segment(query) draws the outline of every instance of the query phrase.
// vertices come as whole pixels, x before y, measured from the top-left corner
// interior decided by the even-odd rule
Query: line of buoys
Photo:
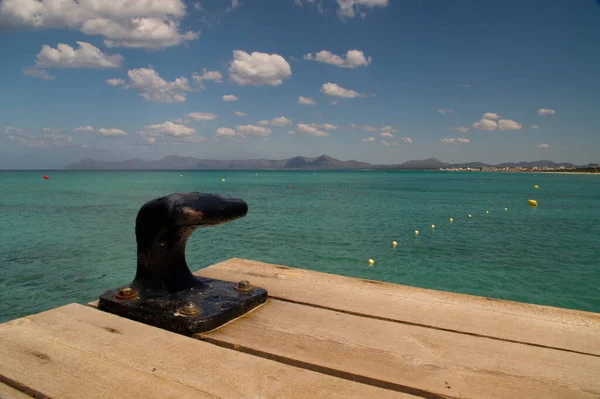
[[[538,206],[538,204],[536,200],[535,200],[529,199],[531,200],[528,200],[529,205],[534,207]],[[392,248],[396,248],[398,244],[396,241],[392,241]],[[369,266],[373,266],[375,262],[373,259],[369,259]],[[414,230],[414,232],[415,236],[419,236],[420,233],[419,230]],[[454,218],[450,217],[448,222],[452,223],[454,222]],[[436,228],[435,224],[431,225],[432,230]],[[469,214],[468,213],[468,218],[471,219],[473,215]],[[490,212],[489,210],[485,210],[486,214],[489,214]],[[508,207],[504,207],[505,211],[508,211]]]

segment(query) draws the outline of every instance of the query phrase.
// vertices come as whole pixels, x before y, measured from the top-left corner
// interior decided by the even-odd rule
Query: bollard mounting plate
[[[267,290],[253,286],[249,291],[241,292],[236,289],[238,284],[225,281],[199,277],[195,277],[200,284],[196,287],[156,297],[146,297],[142,295],[136,298],[128,299],[118,299],[119,289],[108,290],[99,297],[99,309],[133,320],[188,336],[194,334],[212,330],[248,312],[266,301],[267,297]],[[198,312],[188,312],[180,311],[191,304],[197,308]]]

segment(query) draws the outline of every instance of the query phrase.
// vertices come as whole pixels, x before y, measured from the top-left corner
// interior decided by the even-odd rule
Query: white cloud
[[[541,128],[537,125],[532,125],[531,127],[534,129],[539,129]]]
[[[96,133],[101,135],[105,137],[114,137],[127,135],[127,133],[121,129],[111,128],[95,128],[92,126],[88,125],[86,126],[81,126],[74,129],[73,130],[80,133],[84,132],[91,133]]]
[[[43,45],[41,51],[36,55],[36,68],[95,68],[99,69],[110,68],[120,68],[124,58],[119,54],[110,55],[103,52],[92,44],[86,42],[78,41],[76,49],[67,44],[62,43],[58,43],[57,48],[54,48],[48,45]]]
[[[496,120],[500,118],[500,115],[491,112],[487,112],[483,114],[482,118],[492,120]]]
[[[553,109],[550,109],[542,108],[537,111],[538,115],[543,116],[555,115],[556,113],[557,112]]]
[[[375,137],[368,137],[370,138],[365,138],[361,139],[361,142],[369,143],[374,142],[376,141]]]
[[[545,143],[541,143],[537,145],[538,148],[542,148],[546,149],[549,148],[549,145]]]
[[[98,133],[106,137],[113,137],[126,135],[127,133],[120,129],[112,128],[108,129],[104,128],[98,128]]]
[[[239,111],[235,111],[234,114],[239,117],[243,117],[247,115],[246,113]]]
[[[256,123],[259,123],[257,124],[268,126],[266,125],[279,126],[284,126],[292,124],[291,120],[283,116],[279,117],[276,117],[269,121],[270,120],[262,120]]]
[[[327,130],[335,130],[340,129],[336,126],[328,123],[318,124],[320,123],[313,123],[310,125],[318,129]]]
[[[473,128],[480,130],[493,131],[497,129],[498,127],[497,123],[492,120],[491,120],[483,118],[478,122],[474,122],[472,125]]]
[[[261,120],[256,123],[259,125],[268,126],[270,122],[267,120]]]
[[[180,77],[171,82],[164,80],[153,68],[140,68],[127,71],[130,82],[129,84],[124,84],[125,82],[119,79],[106,79],[107,83],[114,86],[121,85],[126,89],[135,89],[141,91],[138,95],[148,101],[166,103],[176,103],[185,102],[187,93],[192,90],[190,86],[187,78]]]
[[[12,141],[15,141],[26,147],[37,148],[62,147],[81,147],[72,144],[72,137],[63,134],[51,133],[45,133],[40,135],[25,133],[20,135],[8,135],[7,138]]]
[[[78,127],[73,130],[76,132],[94,132],[97,130],[93,127],[88,125],[89,126],[84,126]]]
[[[510,130],[520,130],[522,127],[522,125],[515,121],[511,120],[502,119],[498,121],[498,126],[501,131]]]
[[[365,57],[362,50],[350,50],[346,53],[345,57],[341,57],[332,53],[331,51],[323,50],[314,54],[310,53],[303,55],[304,59],[333,65],[344,68],[357,68],[363,66],[368,66],[372,61],[372,57]]]
[[[398,142],[394,141],[387,141],[383,140],[379,143],[385,146],[392,147],[396,147],[400,144]]]
[[[116,79],[106,79],[105,82],[110,85],[113,86],[123,86],[126,84],[124,80],[115,78]]]
[[[270,135],[272,133],[270,129],[264,127],[252,125],[240,125],[236,127],[236,133],[242,137],[253,136],[260,136],[262,137]]]
[[[204,10],[201,4],[199,3],[201,2],[196,2],[194,5],[194,9],[196,9],[198,11],[204,11]]]
[[[328,105],[333,106],[338,104],[340,102],[337,100],[333,100],[329,102]]]
[[[412,144],[413,142],[412,138],[408,137],[402,137],[401,140],[405,143]]]
[[[18,143],[23,146],[34,148],[66,147],[75,148],[81,148],[81,145],[75,145],[71,136],[60,133],[60,130],[52,128],[42,128],[42,134],[35,134],[27,132],[23,129],[10,126],[4,127],[4,133],[7,139]]]
[[[222,128],[217,129],[216,134],[217,132],[217,136],[226,137],[231,137],[236,136],[237,132],[233,129],[224,127],[220,127]]]
[[[326,13],[323,5],[323,0],[304,0],[305,2],[309,4],[314,5],[318,13],[322,14]],[[305,6],[304,5],[303,0],[294,0],[295,4],[301,7]]]
[[[350,127],[356,129],[358,129],[370,132],[374,132],[378,130],[376,127],[368,125],[364,125],[364,126],[354,124],[350,124]]]
[[[325,131],[317,129],[316,127],[310,125],[304,124],[297,124],[297,130],[302,133],[307,134],[308,134],[319,137],[324,137],[329,135],[329,133]]]
[[[237,8],[242,5],[239,1],[240,0],[231,0],[231,4],[226,10],[227,12],[231,11],[236,8]]]
[[[362,7],[372,8],[377,7],[388,7],[389,1],[387,0],[337,0],[338,5],[339,7],[338,12],[338,16],[342,19],[347,18],[354,18],[359,11],[361,6]],[[364,19],[364,16],[360,16]]]
[[[383,132],[379,134],[381,135],[379,136],[389,138],[391,138],[395,136],[391,133],[389,132]]]
[[[294,131],[288,131],[288,133],[287,131],[288,135],[294,135],[297,133]]]
[[[344,98],[355,98],[364,96],[353,90],[346,89],[334,83],[328,83],[323,84],[320,90],[322,94],[330,96],[334,96]]]
[[[397,130],[393,127],[389,125],[388,125],[381,127],[380,131],[390,133],[395,133]]]
[[[195,134],[196,130],[193,128],[168,121],[161,124],[157,124],[145,126],[142,132],[139,133],[149,137],[159,137],[165,135],[175,137],[190,136]]]
[[[78,29],[85,34],[103,36],[107,46],[139,47],[154,49],[178,45],[198,38],[198,33],[190,31],[184,33],[179,31],[179,21],[186,15],[186,6],[182,0],[139,0],[135,1],[123,0],[100,1],[96,0],[4,0],[0,5],[0,25],[18,27],[28,27],[37,29],[58,28]]]
[[[447,109],[439,108],[435,110],[437,111],[435,112],[445,115],[449,115],[454,114],[454,110],[450,109]]]
[[[4,133],[7,135],[18,135],[25,134],[25,130],[21,128],[18,128],[10,126],[6,126],[4,129]]]
[[[459,132],[464,133],[468,132],[470,129],[470,128],[463,126],[458,126],[460,127],[450,128],[450,130],[454,130]]]
[[[239,97],[238,97],[234,95],[223,95],[222,98],[222,100],[226,102],[230,102],[239,100]]]
[[[260,85],[277,86],[282,84],[283,80],[290,77],[292,73],[290,65],[284,58],[277,54],[270,54],[258,52],[253,52],[250,54],[240,50],[233,50],[233,59],[229,68],[229,76],[236,84],[244,86],[249,85],[262,86]]]
[[[307,97],[299,96],[297,103],[301,105],[316,105],[316,103],[311,97]]]
[[[211,121],[217,119],[218,117],[216,114],[212,113],[192,112],[194,113],[188,113],[187,116],[192,119],[198,121]]]
[[[221,72],[217,71],[209,71],[205,68],[203,68],[203,70],[202,74],[194,73],[193,72],[192,78],[196,83],[203,87],[204,86],[203,82],[206,81],[213,81],[217,83],[222,83],[222,79],[223,77]]]
[[[204,137],[195,135],[189,135],[191,136],[187,136],[177,137],[173,139],[172,140],[173,143],[181,144],[194,143],[199,143],[207,140]]]
[[[447,144],[452,144],[469,143],[472,141],[469,139],[460,137],[458,138],[445,138],[441,140],[442,143]]]
[[[24,68],[22,72],[24,76],[36,77],[39,78],[47,80],[51,80],[55,79],[55,76],[51,75],[46,71],[42,69],[35,67],[31,67],[27,68]]]
[[[179,32],[179,21],[166,21],[156,18],[141,17],[139,18],[134,18],[123,21],[100,18],[89,19],[83,23],[80,30],[84,33],[90,35],[99,35],[105,37],[104,44],[108,47],[142,48],[151,49],[157,49],[175,46],[182,44],[188,41],[199,39],[199,32],[188,31],[184,33]]]

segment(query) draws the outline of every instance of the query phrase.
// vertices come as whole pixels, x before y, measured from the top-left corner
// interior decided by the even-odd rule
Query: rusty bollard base
[[[185,258],[186,242],[197,228],[217,226],[245,217],[249,206],[241,199],[225,197],[208,193],[192,192],[173,194],[152,200],[143,205],[138,213],[135,229],[137,245],[137,268],[134,280],[126,286],[104,292],[99,299],[99,309],[124,317],[181,334],[190,335],[214,329],[240,316],[266,301],[268,291],[252,286],[247,280],[234,283],[194,276],[190,271]]]
[[[155,298],[134,297],[127,299],[118,298],[120,289],[110,290],[102,294],[99,301],[99,309],[133,320],[174,332],[190,336],[194,334],[212,330],[248,312],[266,301],[267,297],[267,290],[253,286],[248,290],[239,290],[238,284],[219,280],[195,277],[202,284],[196,287]]]

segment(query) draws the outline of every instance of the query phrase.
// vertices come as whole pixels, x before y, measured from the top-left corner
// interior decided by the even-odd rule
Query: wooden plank
[[[69,386],[73,379],[81,379],[81,390],[98,389],[102,392],[108,390],[113,397],[169,397],[161,387],[153,387],[154,396],[145,394],[148,389],[140,389],[135,395],[122,394],[108,382],[115,378],[119,381],[126,380],[131,386],[140,384],[151,387],[149,379],[158,379],[186,390],[180,394],[183,398],[188,390],[195,392],[196,397],[227,398],[302,398],[313,397],[336,398],[415,398],[413,396],[341,379],[230,350],[129,320],[85,306],[72,304],[28,317],[17,323],[10,322],[0,326],[0,357],[5,350],[7,359],[14,351],[19,357],[9,364],[0,367],[0,373],[12,373],[13,378],[26,380],[31,386],[40,387],[64,385]],[[34,353],[42,354],[50,359],[50,365],[65,357],[42,347],[32,345],[39,342],[49,342],[51,348],[59,346],[75,361],[74,370],[65,365],[50,367],[55,376],[28,375],[27,370],[38,363],[44,363]],[[86,358],[91,356],[96,362],[82,365],[75,352]],[[110,364],[113,370],[105,370],[102,364]],[[63,391],[56,397],[67,397]],[[144,376],[145,380],[136,376]]]
[[[270,297],[343,311],[349,313],[477,335],[595,355],[600,357],[600,314],[473,296],[340,276],[240,259],[232,259],[198,271],[196,275],[230,281],[248,280],[253,284],[267,289]]]
[[[32,396],[27,395],[24,393],[0,382],[0,399],[32,399]]]
[[[214,398],[214,396],[146,372],[141,372],[116,362],[104,359],[99,355],[80,350],[59,340],[52,339],[28,328],[27,322],[22,319],[23,324],[8,328],[4,327],[0,331],[0,368],[0,376],[17,382],[27,387],[33,392],[38,392],[45,398],[76,398],[105,399],[118,397],[127,398],[139,397],[146,398]],[[62,324],[62,329],[70,326]]]
[[[599,398],[600,391],[600,357],[503,341],[364,317],[272,299],[260,309],[216,330],[198,336],[202,339],[227,347],[235,347],[242,351],[301,365],[317,370],[328,370],[360,376],[365,380],[381,381],[400,388],[406,387],[453,397],[490,398]]]

